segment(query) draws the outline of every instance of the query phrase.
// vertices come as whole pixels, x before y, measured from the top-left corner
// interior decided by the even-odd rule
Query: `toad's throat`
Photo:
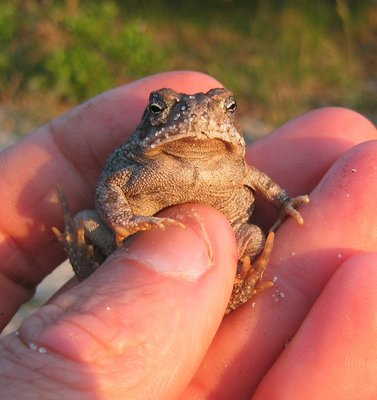
[[[199,140],[197,137],[183,137],[183,138],[166,143],[159,148],[161,152],[168,155],[178,157],[183,157],[187,159],[206,159],[214,157],[218,158],[220,154],[233,153],[239,149],[231,143],[223,141],[219,139],[208,139],[208,137]]]

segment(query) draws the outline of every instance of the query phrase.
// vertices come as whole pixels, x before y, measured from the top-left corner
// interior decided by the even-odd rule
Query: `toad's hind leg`
[[[234,310],[243,304],[256,294],[274,285],[271,281],[263,281],[263,275],[268,263],[273,246],[274,238],[274,233],[270,232],[267,238],[263,249],[258,258],[253,261],[253,263],[250,262],[250,257],[245,257],[243,261],[242,270],[236,276],[231,297],[226,310],[225,314],[227,314]]]
[[[66,197],[60,187],[58,190],[59,199],[63,209],[65,226],[62,232],[53,226],[52,230],[63,245],[78,280],[82,281],[92,274],[98,267],[115,248],[114,234],[101,222],[98,213],[94,210],[86,210],[81,212],[72,218]],[[97,242],[102,243],[99,247]],[[103,248],[105,244],[108,248]]]

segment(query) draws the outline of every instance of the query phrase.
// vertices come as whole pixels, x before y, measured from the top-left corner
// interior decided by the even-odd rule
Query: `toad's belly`
[[[231,223],[238,221],[247,221],[253,207],[254,197],[252,190],[244,185],[245,179],[245,165],[243,159],[234,159],[230,153],[220,157],[209,158],[207,161],[201,160],[200,165],[193,160],[180,160],[165,158],[162,166],[160,162],[154,164],[150,163],[141,170],[136,168],[137,172],[123,188],[124,193],[133,213],[141,215],[153,215],[164,208],[174,205],[186,203],[199,203],[212,206],[222,212]]]
[[[211,206],[223,213],[230,223],[239,222],[246,222],[251,214],[254,202],[254,195],[251,189],[245,186],[231,187],[226,187],[207,185],[199,185],[195,186],[191,185],[182,185],[178,188],[172,187],[169,189],[158,189],[158,188],[141,193],[125,193],[131,208],[132,212],[139,215],[154,215],[159,211],[170,206],[186,203],[198,203]]]

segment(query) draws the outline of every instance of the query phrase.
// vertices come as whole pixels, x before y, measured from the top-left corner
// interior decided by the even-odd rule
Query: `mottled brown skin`
[[[96,210],[81,211],[72,221],[64,198],[66,231],[58,236],[64,243],[77,277],[81,280],[89,275],[129,236],[139,231],[181,223],[171,219],[153,216],[159,211],[169,206],[189,202],[207,204],[221,211],[231,223],[236,235],[239,261],[244,262],[236,277],[234,288],[227,312],[231,311],[245,302],[257,292],[272,284],[261,280],[272,248],[273,234],[269,235],[266,246],[265,236],[259,227],[250,223],[256,192],[279,209],[279,219],[272,229],[276,229],[287,215],[293,216],[300,224],[304,222],[296,210],[298,206],[309,201],[307,196],[289,197],[286,192],[266,175],[245,162],[245,142],[235,118],[236,104],[232,93],[222,87],[207,92],[190,95],[177,93],[170,89],[161,89],[151,93],[149,103],[143,115],[141,122],[129,140],[111,153],[99,181],[96,192]],[[264,249],[262,253],[251,266],[249,260],[255,258]]]

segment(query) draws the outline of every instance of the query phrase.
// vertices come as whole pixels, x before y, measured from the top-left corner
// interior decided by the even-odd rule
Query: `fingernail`
[[[134,237],[121,255],[129,260],[137,261],[161,274],[167,275],[178,279],[191,280],[196,280],[213,265],[213,260],[212,247],[206,229],[204,219],[195,207],[190,205],[174,207],[174,216],[171,209],[168,216],[184,224],[185,228],[173,225],[169,225],[163,230],[157,228],[139,234]],[[160,213],[158,217],[165,217],[166,213]]]

